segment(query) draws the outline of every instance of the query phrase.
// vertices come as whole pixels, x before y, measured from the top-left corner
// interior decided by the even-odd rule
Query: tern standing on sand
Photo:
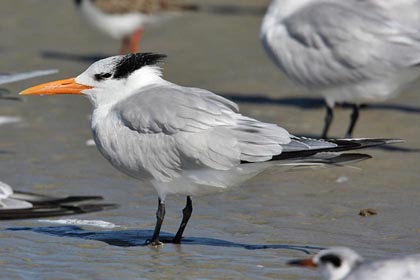
[[[139,51],[139,43],[142,37],[144,30],[144,26],[158,21],[165,15],[171,12],[186,11],[192,11],[197,9],[195,5],[181,4],[173,0],[74,0],[84,17],[97,29],[115,39],[122,40],[122,45],[120,51],[121,54],[130,53],[135,53]]]
[[[327,113],[321,138],[326,138],[333,116],[333,108],[336,103],[352,104],[353,112],[346,136],[350,138],[359,115],[359,108],[362,104],[381,101],[391,98],[420,76],[420,0],[414,0],[307,0],[273,0],[268,9],[262,24],[260,38],[269,56],[275,63],[291,80],[313,92],[325,97]]]
[[[388,142],[381,140],[346,140],[326,141],[294,137],[284,129],[274,124],[264,123],[240,114],[235,103],[204,89],[184,87],[169,82],[161,78],[161,71],[157,64],[166,56],[150,53],[141,53],[112,57],[96,62],[78,77],[49,83],[33,87],[22,92],[23,95],[82,94],[88,97],[94,108],[91,125],[96,145],[105,158],[117,169],[137,179],[150,181],[158,193],[159,199],[156,227],[151,241],[151,245],[159,245],[159,234],[165,213],[165,200],[168,194],[180,194],[188,197],[181,225],[173,241],[179,243],[192,211],[191,195],[216,192],[238,185],[273,165],[286,168],[297,166],[335,164],[353,162],[368,158],[368,156],[358,154],[316,153],[323,152],[340,152]]]
[[[420,255],[413,255],[400,258],[391,259],[373,262],[365,262],[361,256],[351,249],[343,247],[334,247],[329,249],[323,250],[313,257],[309,259],[295,260],[289,262],[290,265],[306,267],[318,268],[323,276],[327,280],[420,280]]]

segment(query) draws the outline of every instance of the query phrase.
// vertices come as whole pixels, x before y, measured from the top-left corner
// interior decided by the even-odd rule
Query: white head
[[[155,83],[162,81],[161,74],[161,70],[158,64],[166,57],[165,55],[149,53],[138,53],[136,54],[131,54],[111,57],[98,61],[93,64],[84,72],[75,78],[66,79],[43,84],[27,89],[20,93],[22,95],[44,95],[67,94],[79,94],[87,96],[94,106],[106,105],[114,103],[136,92],[143,87]]]
[[[354,251],[348,248],[344,247],[334,247],[329,249],[323,250],[316,254],[313,258],[300,260],[294,260],[289,262],[290,265],[294,265],[306,267],[318,267],[322,275],[325,279],[332,280],[339,280],[343,279],[349,275],[355,268],[363,262],[363,258]]]

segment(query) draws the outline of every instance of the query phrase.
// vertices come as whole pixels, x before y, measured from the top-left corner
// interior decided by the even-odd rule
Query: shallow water
[[[408,141],[388,149],[367,150],[374,158],[349,167],[308,170],[280,173],[272,169],[246,183],[242,187],[229,192],[193,198],[194,212],[185,234],[186,242],[181,245],[167,244],[158,250],[143,245],[154,227],[157,196],[149,184],[141,184],[113,169],[93,147],[86,146],[86,141],[91,138],[89,123],[90,104],[83,98],[65,96],[45,98],[38,97],[26,98],[21,102],[1,100],[0,115],[21,118],[20,122],[0,126],[0,179],[19,190],[56,195],[103,195],[106,201],[121,204],[119,209],[69,218],[106,221],[120,226],[112,229],[80,225],[60,225],[34,220],[0,222],[0,250],[1,278],[8,279],[298,279],[318,279],[315,272],[285,266],[287,259],[306,256],[305,245],[314,253],[320,248],[339,245],[351,247],[370,259],[420,252],[420,202],[418,162],[420,147],[420,98],[415,86],[397,98],[363,111],[355,137],[396,137]],[[169,57],[165,65],[165,79],[181,84],[205,88],[232,98],[240,104],[243,113],[262,120],[280,124],[295,134],[316,135],[320,133],[324,114],[321,101],[314,96],[303,95],[286,81],[266,57],[258,41],[258,32],[261,16],[248,13],[229,14],[224,13],[205,13],[174,18],[147,30],[144,39],[143,50],[167,53]],[[97,57],[113,55],[119,44],[83,25],[69,0],[3,0],[0,4],[0,27],[3,38],[0,45],[1,71],[22,71],[57,68],[61,72],[53,76],[7,85],[12,94],[39,82],[77,75]],[[164,236],[168,237],[178,228],[185,197],[168,197],[167,214],[163,228]],[[347,125],[348,109],[338,110],[332,133],[341,137]],[[267,1],[221,1],[196,1],[202,3],[264,7]],[[358,214],[361,208],[375,208],[379,215],[361,218]]]

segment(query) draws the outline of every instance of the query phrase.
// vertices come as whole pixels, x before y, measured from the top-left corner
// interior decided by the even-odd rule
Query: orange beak
[[[293,260],[288,262],[289,265],[299,266],[304,267],[315,268],[319,266],[311,259],[300,259],[298,260]]]
[[[45,95],[66,94],[82,94],[82,90],[91,89],[92,87],[79,84],[75,82],[75,78],[68,78],[70,79],[65,79],[46,83],[35,86],[27,89],[19,93],[21,95]]]

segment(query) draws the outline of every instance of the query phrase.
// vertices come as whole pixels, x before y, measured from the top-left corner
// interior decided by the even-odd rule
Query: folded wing
[[[186,88],[173,85],[160,85],[142,89],[141,93],[132,96],[115,105],[114,111],[124,126],[134,132],[134,138],[128,141],[142,143],[139,157],[147,158],[148,169],[154,176],[166,181],[182,170],[194,169],[203,166],[219,170],[227,170],[238,165],[243,161],[254,162],[266,161],[282,152],[282,145],[291,142],[288,132],[277,125],[260,122],[254,119],[239,115],[237,105],[224,98],[204,90],[192,88]]]

